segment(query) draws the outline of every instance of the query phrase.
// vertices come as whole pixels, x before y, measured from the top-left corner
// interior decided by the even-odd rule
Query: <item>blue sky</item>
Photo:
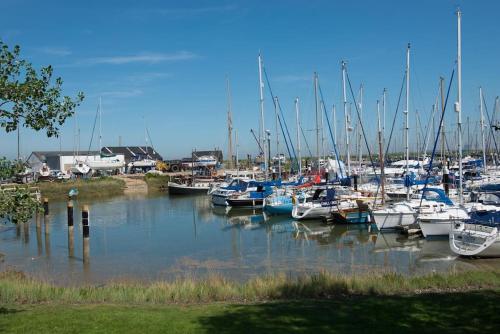
[[[300,97],[303,127],[311,130],[314,126],[313,72],[317,70],[328,107],[336,103],[340,130],[341,107],[340,60],[347,60],[352,82],[356,90],[362,82],[364,86],[365,125],[373,142],[375,133],[376,101],[385,87],[389,93],[387,124],[392,117],[404,70],[406,45],[412,43],[411,112],[418,108],[422,123],[426,123],[437,93],[439,75],[449,78],[456,56],[456,9],[459,5],[463,12],[463,118],[471,118],[471,133],[478,119],[478,86],[483,85],[490,113],[495,95],[500,94],[499,74],[500,28],[496,17],[500,9],[500,1],[483,1],[292,1],[84,1],[77,2],[56,1],[1,0],[0,38],[9,45],[20,44],[23,56],[38,66],[52,64],[56,74],[63,77],[66,94],[74,95],[81,90],[87,97],[78,112],[82,148],[88,146],[99,95],[103,102],[103,145],[117,145],[119,136],[125,145],[145,145],[144,119],[156,148],[166,158],[189,156],[191,149],[227,148],[225,75],[229,76],[231,83],[234,126],[238,133],[241,155],[258,152],[249,132],[250,128],[258,129],[259,118],[257,56],[260,49],[275,93],[283,106],[290,129],[295,129],[293,103],[295,96]],[[46,139],[44,134],[22,129],[21,150],[26,157],[32,150],[73,149],[75,121],[71,118],[63,128],[60,139]],[[16,156],[16,135],[0,132],[0,155]],[[272,103],[266,86],[266,121],[271,131],[275,133]],[[314,152],[313,132],[308,131],[309,143]],[[452,128],[455,115],[449,113],[447,121]],[[454,84],[451,97],[455,101],[456,91]],[[397,123],[400,130],[403,121],[400,116]],[[413,112],[410,123],[416,123]]]

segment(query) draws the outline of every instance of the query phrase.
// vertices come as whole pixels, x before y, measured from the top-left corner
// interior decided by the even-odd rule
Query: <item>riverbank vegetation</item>
[[[378,274],[358,276],[343,276],[325,273],[293,279],[285,275],[253,279],[245,283],[235,283],[216,276],[201,280],[184,279],[171,282],[137,283],[110,283],[103,286],[59,287],[29,278],[20,273],[8,272],[0,274],[0,327],[4,333],[65,333],[69,332],[90,333],[127,333],[131,332],[168,333],[307,333],[379,332],[416,333],[498,332],[500,325],[497,315],[500,310],[500,271],[474,272],[429,275],[417,277],[407,277],[395,274]]]
[[[123,194],[125,186],[125,182],[121,179],[109,177],[99,177],[95,178],[83,179],[48,182],[39,182],[37,185],[41,192],[42,197],[46,197],[50,200],[59,200],[68,198],[68,194],[71,189],[76,188],[78,191],[78,198],[101,198],[119,195]]]
[[[294,278],[284,275],[277,275],[258,277],[243,283],[236,282],[217,275],[210,276],[204,279],[182,278],[171,281],[163,281],[147,283],[141,282],[112,282],[97,286],[62,287],[27,277],[23,273],[5,272],[0,275],[0,303],[44,303],[48,302],[67,303],[159,304],[180,303],[233,302],[250,302],[304,299],[330,299],[342,296],[377,295],[384,296],[485,290],[500,291],[500,271],[471,271],[462,273],[434,274],[407,277],[396,273],[354,275],[348,276],[325,272]]]
[[[162,191],[166,189],[167,185],[170,180],[170,176],[169,175],[165,175],[152,173],[146,173],[144,177],[145,182],[146,181],[148,188],[149,191]]]

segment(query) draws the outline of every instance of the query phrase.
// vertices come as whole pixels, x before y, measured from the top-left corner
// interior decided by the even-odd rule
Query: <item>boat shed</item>
[[[149,159],[162,161],[163,159],[161,155],[150,146],[106,146],[101,149],[101,153],[107,155],[111,154],[120,155],[124,155],[125,163],[127,164],[132,161],[140,160],[145,159]]]
[[[34,151],[28,158],[27,162],[34,171],[37,171],[41,169],[43,163],[46,163],[48,167],[52,170],[59,170],[67,173],[76,161],[81,161],[96,160],[100,159],[100,153],[97,151],[81,152],[77,155],[72,151]]]

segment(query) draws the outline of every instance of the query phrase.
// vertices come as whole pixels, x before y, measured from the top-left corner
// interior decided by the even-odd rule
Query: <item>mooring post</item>
[[[85,263],[89,262],[89,257],[90,253],[89,246],[89,209],[88,205],[84,205],[82,209],[82,221],[83,243],[83,259],[84,263]]]
[[[45,239],[45,250],[46,256],[50,257],[51,253],[50,238],[50,217],[47,215],[44,216],[44,221]]]
[[[41,218],[39,213],[38,212],[35,214],[36,230],[37,246],[38,252],[38,256],[42,256],[41,255],[43,251],[42,239],[41,228]]]
[[[49,215],[49,202],[48,198],[44,198],[43,200],[43,204],[44,216]]]
[[[67,214],[68,234],[68,246],[69,256],[72,257],[74,256],[74,224],[73,203],[70,199],[67,204]]]
[[[357,191],[358,189],[358,176],[356,173],[354,176],[353,174],[354,186],[354,190]]]

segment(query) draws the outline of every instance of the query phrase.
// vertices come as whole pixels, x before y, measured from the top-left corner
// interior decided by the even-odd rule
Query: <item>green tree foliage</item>
[[[18,160],[12,161],[9,160],[4,157],[0,159],[0,181],[5,180],[7,180],[24,171],[24,165],[23,161]]]
[[[8,189],[0,189],[0,219],[7,220],[15,223],[28,221],[33,215],[42,208],[39,201],[34,194],[30,191],[28,187],[18,186],[17,187]]]
[[[48,137],[58,136],[59,130],[58,126],[62,125],[68,117],[74,113],[74,109],[83,101],[84,95],[80,92],[75,99],[61,95],[63,80],[59,77],[52,81],[53,70],[51,66],[43,67],[38,72],[34,69],[31,63],[20,58],[20,46],[15,46],[11,49],[0,40],[0,125],[8,132],[15,131],[20,125],[37,131],[45,130]]]
[[[7,132],[15,131],[20,125],[38,131],[45,130],[48,137],[58,136],[60,127],[67,118],[72,116],[76,107],[83,101],[84,96],[81,92],[74,98],[62,95],[62,79],[59,77],[52,79],[53,70],[51,66],[43,67],[38,71],[34,69],[31,63],[20,58],[20,46],[15,46],[11,48],[0,40],[0,125]],[[8,189],[0,189],[0,219],[7,219],[15,223],[29,220],[39,208],[39,202],[26,187],[16,187]],[[0,180],[12,177],[24,169],[23,164],[16,161],[12,162],[2,158],[0,162]]]

